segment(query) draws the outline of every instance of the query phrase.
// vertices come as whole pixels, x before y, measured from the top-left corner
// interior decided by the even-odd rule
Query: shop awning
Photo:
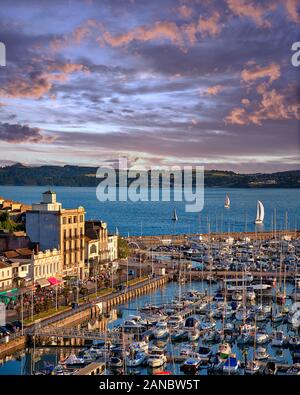
[[[62,282],[61,281],[54,277],[50,277],[49,279],[48,277],[48,283],[49,281],[50,285],[54,286],[52,285],[58,285]]]
[[[36,279],[36,284],[40,286],[42,288],[50,285],[49,281],[46,279],[38,279],[37,281]]]

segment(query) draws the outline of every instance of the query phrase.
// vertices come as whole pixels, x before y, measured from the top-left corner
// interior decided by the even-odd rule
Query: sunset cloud
[[[266,27],[271,28],[271,22],[265,19],[265,14],[268,10],[261,6],[259,2],[255,3],[254,1],[248,0],[227,0],[227,4],[231,11],[236,15],[242,17],[247,17],[254,21],[257,26],[262,27]]]
[[[269,83],[271,83],[279,78],[281,74],[280,66],[279,65],[275,63],[271,63],[270,65],[264,67],[260,67],[260,66],[255,64],[251,69],[244,69],[241,73],[241,77],[243,81],[249,83],[254,82],[259,79],[268,78]]]
[[[123,34],[112,36],[108,31],[104,32],[103,37],[104,42],[114,47],[126,45],[134,41],[140,41],[145,42],[155,40],[162,40],[166,39],[169,40],[175,44],[183,47],[183,37],[181,32],[176,23],[172,22],[156,22],[153,26],[147,27],[139,27],[133,30]]]
[[[296,23],[300,23],[300,14],[299,12],[300,4],[299,0],[284,0],[284,2],[283,2],[286,8],[287,13],[290,20]]]
[[[0,89],[0,97],[7,98],[22,98],[39,99],[48,93],[53,98],[55,96],[50,94],[55,82],[66,82],[71,74],[79,72],[87,71],[87,68],[79,64],[67,63],[69,64],[53,64],[47,67],[45,71],[39,71],[31,72],[25,75],[19,75],[9,81],[6,86]]]
[[[220,32],[222,27],[221,26],[219,20],[220,22],[220,14],[216,11],[214,11],[211,17],[210,17],[206,19],[202,17],[199,18],[198,30],[200,31],[203,36],[207,35],[212,37],[216,37]]]
[[[225,86],[220,84],[219,84],[212,86],[206,89],[207,90],[203,93],[206,95],[211,96],[215,96],[223,90],[224,90]]]
[[[42,134],[42,130],[39,128],[32,128],[27,125],[0,123],[0,140],[10,143],[35,143],[33,144],[40,143],[49,143],[54,141],[54,137],[49,137]]]

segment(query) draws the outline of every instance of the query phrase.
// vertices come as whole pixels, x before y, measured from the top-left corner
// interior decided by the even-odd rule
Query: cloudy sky
[[[27,164],[56,164],[99,165],[113,161],[120,156],[126,156],[138,166],[181,164],[203,164],[208,168],[227,169],[241,172],[274,171],[300,168],[299,161],[300,141],[299,68],[291,65],[292,43],[300,40],[300,0],[68,0],[1,0],[0,41],[6,45],[7,66],[0,68],[0,163],[5,164],[17,161]]]

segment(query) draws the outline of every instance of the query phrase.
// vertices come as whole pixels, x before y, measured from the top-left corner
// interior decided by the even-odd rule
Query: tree
[[[127,258],[129,253],[129,249],[128,244],[126,240],[120,237],[119,236],[118,243],[118,257],[122,259],[123,259]]]

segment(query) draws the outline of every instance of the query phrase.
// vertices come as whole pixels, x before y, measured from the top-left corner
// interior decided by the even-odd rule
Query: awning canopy
[[[58,285],[62,282],[61,281],[54,277],[50,277],[49,279],[48,277],[48,283],[49,281],[50,285],[54,286],[52,285]]]
[[[50,285],[49,281],[46,279],[38,279],[37,281],[36,279],[36,284],[40,286],[42,288]]]

